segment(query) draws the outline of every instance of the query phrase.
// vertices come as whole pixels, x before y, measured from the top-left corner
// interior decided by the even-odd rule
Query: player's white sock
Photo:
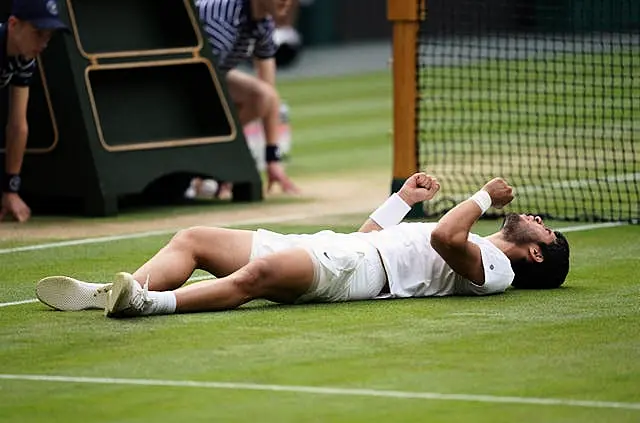
[[[148,307],[143,310],[142,314],[146,315],[157,314],[171,314],[175,313],[176,307],[176,298],[175,294],[171,291],[148,291],[148,298],[152,300]]]

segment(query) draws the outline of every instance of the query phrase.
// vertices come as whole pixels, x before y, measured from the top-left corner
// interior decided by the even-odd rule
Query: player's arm
[[[442,217],[431,234],[431,245],[455,272],[478,285],[484,285],[485,277],[480,248],[468,240],[470,229],[482,214],[491,206],[500,208],[507,204],[513,199],[512,188],[503,180],[498,177],[489,182],[479,191],[470,198],[460,203]]]
[[[275,89],[276,79],[276,63],[274,57],[267,58],[253,57],[254,69],[259,80],[263,81]],[[279,139],[278,135],[280,120],[280,112],[279,107],[272,107],[269,112],[262,120],[262,121],[266,135],[266,144],[270,146],[279,147]]]
[[[5,172],[9,174],[19,174],[21,170],[24,155],[28,136],[27,110],[29,95],[29,86],[16,86],[12,85],[10,88],[10,94],[9,107],[6,130],[6,137]]]
[[[383,229],[400,223],[415,204],[432,199],[440,188],[437,179],[425,173],[421,172],[413,175],[407,179],[400,190],[396,193],[391,195],[379,208],[374,211],[359,229],[359,232],[365,232],[378,231]]]
[[[283,192],[295,194],[300,191],[286,174],[280,159],[279,145],[280,141],[280,100],[276,88],[276,63],[275,59],[276,47],[273,37],[274,27],[273,21],[269,20],[263,28],[263,37],[257,41],[254,51],[254,66],[258,79],[264,82],[274,89],[275,95],[268,95],[272,102],[266,115],[262,118],[262,122],[266,138],[265,153],[267,177],[267,191],[271,191],[274,184],[278,183],[282,186]]]
[[[257,78],[275,89],[276,87],[276,70],[275,54],[277,48],[274,41],[273,36],[275,28],[273,21],[268,21],[264,27],[264,34],[256,43],[253,55],[253,65]],[[278,126],[280,122],[279,111],[279,107],[272,107],[267,115],[263,119],[263,123],[266,134],[267,145],[278,146]]]
[[[31,211],[21,198],[19,194],[20,184],[20,174],[28,136],[27,109],[29,94],[29,85],[16,85],[10,85],[9,100],[9,107],[7,119],[5,150],[5,174],[2,181],[2,195],[0,203],[0,221],[8,215],[13,217],[20,222],[26,222],[30,217]]]
[[[275,59],[273,57],[264,59],[258,58],[254,58],[254,69],[258,78],[259,79],[264,82],[275,88],[276,78],[276,64]]]
[[[275,57],[277,50],[277,46],[274,39],[275,27],[275,23],[272,18],[259,23],[261,35],[256,41],[253,52],[253,61],[254,69],[258,78],[264,82],[275,88],[276,80],[276,64]]]

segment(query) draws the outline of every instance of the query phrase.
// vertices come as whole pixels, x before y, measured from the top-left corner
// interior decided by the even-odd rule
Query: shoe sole
[[[39,301],[52,308],[61,311],[77,311],[104,308],[104,294],[96,296],[94,290],[85,286],[79,281],[70,277],[62,276],[51,276],[43,279],[39,281],[36,287],[36,296]]]
[[[118,317],[120,314],[120,309],[122,304],[131,294],[133,284],[137,283],[129,274],[121,272],[121,273],[116,274],[111,290],[107,298],[105,309],[105,316],[110,317]]]

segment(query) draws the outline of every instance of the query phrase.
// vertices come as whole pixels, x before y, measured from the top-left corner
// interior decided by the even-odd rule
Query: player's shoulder
[[[502,251],[486,238],[476,233],[470,232],[468,237],[468,241],[473,243],[484,249],[490,250],[491,252],[502,253]]]
[[[385,229],[383,230],[388,234],[395,234],[401,237],[409,237],[413,238],[425,236],[428,237],[431,232],[435,229],[437,223],[431,222],[407,221],[403,221],[403,222]]]
[[[414,221],[408,220],[410,221],[404,221],[398,225],[404,229],[408,230],[423,231],[427,231],[431,232],[437,226],[438,222],[434,222]]]
[[[469,237],[469,241],[477,245],[480,249],[483,265],[489,266],[490,270],[494,270],[498,273],[503,273],[508,276],[512,276],[511,262],[507,255],[499,248],[488,239],[476,234],[470,233]]]
[[[473,232],[469,232],[468,240],[476,244],[481,245],[485,245],[490,247],[492,246],[497,249],[498,248],[486,238],[478,234]]]

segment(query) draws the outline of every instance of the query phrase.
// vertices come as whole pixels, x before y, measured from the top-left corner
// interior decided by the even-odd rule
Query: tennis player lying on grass
[[[417,173],[408,179],[399,192],[390,196],[370,217],[357,232],[348,234],[323,231],[313,234],[280,234],[261,229],[253,231],[203,227],[195,227],[178,232],[159,252],[134,273],[117,273],[113,284],[93,284],[62,276],[47,277],[38,283],[36,293],[41,302],[60,310],[77,310],[104,307],[106,316],[117,317],[228,310],[259,298],[282,303],[333,302],[370,299],[456,295],[482,295],[502,293],[511,285],[517,288],[555,288],[563,283],[569,269],[569,246],[564,236],[547,228],[539,216],[508,214],[499,232],[486,237],[470,234],[471,227],[490,206],[502,208],[513,200],[512,188],[501,178],[494,178],[475,194],[452,209],[436,223],[408,222],[400,223],[414,204],[432,199],[440,188],[438,180],[424,173]],[[195,269],[204,269],[219,278],[182,286]]]

